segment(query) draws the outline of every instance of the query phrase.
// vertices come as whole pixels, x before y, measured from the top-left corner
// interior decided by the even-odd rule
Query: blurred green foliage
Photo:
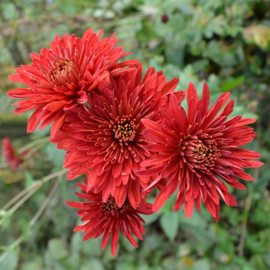
[[[203,81],[207,82],[211,91],[212,103],[223,91],[230,91],[236,102],[234,113],[259,119],[253,126],[259,135],[248,147],[263,154],[261,159],[267,164],[260,170],[255,168],[251,173],[256,181],[246,183],[247,191],[230,190],[238,200],[239,206],[235,208],[230,208],[222,204],[220,221],[217,225],[206,209],[194,213],[191,219],[186,218],[182,209],[176,213],[171,212],[174,199],[173,195],[159,212],[151,216],[146,216],[146,234],[138,249],[130,245],[127,240],[121,237],[117,256],[113,259],[108,246],[105,251],[101,251],[101,239],[92,239],[83,243],[81,233],[73,233],[72,229],[78,222],[75,212],[64,204],[66,200],[76,200],[74,193],[75,181],[67,182],[63,173],[49,182],[43,182],[39,189],[31,189],[36,192],[10,216],[7,209],[0,210],[0,222],[3,222],[0,233],[0,269],[7,270],[19,269],[24,270],[50,269],[61,270],[111,269],[122,270],[172,270],[176,269],[207,270],[265,270],[270,269],[270,169],[269,163],[270,107],[270,0],[102,0],[98,1],[90,0],[0,0],[0,137],[9,136],[14,139],[15,147],[21,147],[36,141],[31,152],[19,171],[13,172],[6,167],[2,158],[0,177],[0,208],[25,188],[38,187],[38,180],[62,169],[64,153],[47,142],[48,128],[26,136],[27,113],[14,117],[11,106],[12,100],[5,94],[8,90],[17,87],[7,79],[17,66],[30,63],[30,52],[39,52],[42,47],[48,47],[56,34],[75,33],[80,37],[87,28],[92,27],[97,31],[104,28],[106,36],[116,31],[119,43],[134,54],[131,57],[141,60],[145,68],[153,66],[158,70],[163,70],[168,79],[179,77],[181,82],[176,90],[185,90],[191,80],[201,94]],[[167,22],[161,19],[163,15],[167,16]]]

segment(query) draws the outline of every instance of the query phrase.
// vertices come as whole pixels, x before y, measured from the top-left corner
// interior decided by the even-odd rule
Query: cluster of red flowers
[[[156,72],[154,68],[148,69],[143,77],[143,65],[136,59],[119,63],[120,58],[130,54],[123,51],[123,47],[115,47],[117,40],[114,36],[100,40],[102,31],[97,35],[90,28],[81,39],[74,35],[56,36],[49,49],[42,49],[41,54],[31,54],[33,64],[17,68],[17,74],[10,77],[13,81],[26,84],[29,88],[18,88],[7,92],[12,98],[26,98],[16,104],[15,114],[35,109],[29,121],[27,131],[32,133],[39,125],[41,129],[53,122],[51,129],[51,142],[56,143],[58,148],[66,151],[64,167],[69,169],[68,179],[72,180],[85,173],[84,184],[78,183],[83,193],[75,193],[85,202],[66,202],[72,207],[80,209],[77,213],[85,223],[76,227],[75,231],[84,231],[84,240],[98,237],[103,234],[102,246],[104,250],[111,234],[111,245],[112,255],[116,252],[120,229],[133,246],[138,246],[132,235],[140,239],[145,232],[142,225],[144,221],[138,214],[148,215],[159,210],[170,196],[177,190],[177,197],[173,211],[178,211],[183,203],[186,216],[191,218],[194,202],[199,212],[202,200],[216,221],[219,221],[220,197],[230,206],[237,206],[236,201],[224,183],[239,189],[246,189],[237,179],[254,180],[242,168],[262,166],[261,162],[255,161],[260,155],[255,152],[239,148],[252,140],[256,135],[252,128],[245,126],[256,121],[239,116],[226,120],[233,110],[234,101],[227,102],[231,93],[225,93],[209,108],[210,95],[208,87],[204,84],[202,99],[198,99],[196,88],[191,83],[186,91],[173,92],[178,83],[178,78],[167,81],[162,71]],[[146,202],[148,194],[152,193],[154,188],[160,190],[153,205]],[[180,105],[184,98],[187,93],[187,112]]]

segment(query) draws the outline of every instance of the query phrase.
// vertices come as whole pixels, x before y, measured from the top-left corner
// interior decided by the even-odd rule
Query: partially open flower
[[[218,113],[230,97],[230,93],[223,93],[209,110],[210,95],[208,87],[204,84],[202,99],[198,100],[197,92],[194,86],[190,84],[187,91],[187,100],[188,108],[187,113],[178,103],[176,97],[172,94],[169,108],[160,108],[164,120],[162,124],[149,119],[142,120],[146,128],[143,133],[146,138],[156,143],[145,148],[152,153],[150,158],[141,163],[147,168],[137,172],[138,177],[147,176],[159,173],[159,176],[149,187],[159,182],[161,178],[168,178],[167,184],[160,192],[155,200],[153,207],[154,212],[158,211],[172,194],[178,189],[177,198],[174,207],[175,211],[179,210],[183,203],[186,216],[191,218],[194,202],[199,212],[202,199],[214,219],[219,221],[219,196],[223,199],[228,206],[236,206],[237,202],[229,192],[224,182],[233,187],[240,189],[247,189],[238,181],[237,177],[250,181],[254,179],[241,168],[252,168],[259,167],[264,163],[252,160],[261,156],[256,152],[239,148],[253,140],[256,135],[252,128],[245,126],[257,120],[237,116],[227,121],[226,120],[233,110],[234,101],[232,99],[218,115]]]
[[[109,75],[108,71],[110,71],[120,58],[130,54],[123,51],[121,46],[114,48],[118,40],[113,36],[100,40],[103,31],[100,31],[98,35],[93,32],[93,29],[89,29],[84,34],[82,38],[77,38],[74,34],[70,36],[67,34],[60,38],[57,34],[49,49],[42,48],[40,55],[36,53],[31,54],[33,64],[29,65],[24,65],[20,68],[16,69],[17,74],[10,76],[10,80],[20,83],[26,84],[29,88],[19,88],[8,91],[8,95],[16,99],[27,98],[17,103],[13,104],[18,106],[15,110],[16,114],[35,109],[35,111],[30,118],[28,123],[27,132],[33,132],[41,122],[40,130],[54,121],[51,132],[52,138],[65,120],[66,111],[71,110],[79,104],[84,104],[87,100],[87,92],[90,92],[102,80]],[[114,70],[110,75],[119,74],[119,70]],[[124,62],[118,66],[122,67],[127,64]]]
[[[17,155],[15,150],[13,146],[10,141],[9,137],[5,137],[2,141],[2,154],[6,161],[13,170],[17,170],[19,166],[23,161],[22,157]]]
[[[162,72],[155,73],[154,68],[150,68],[142,80],[142,67],[139,63],[137,66],[132,65],[133,70],[115,78],[111,78],[109,83],[104,81],[98,85],[98,91],[91,91],[89,99],[90,108],[84,106],[75,109],[67,115],[66,120],[57,134],[51,141],[57,144],[57,148],[67,151],[65,159],[64,167],[69,168],[68,179],[73,179],[84,173],[88,175],[88,182],[87,187],[89,191],[93,187],[96,193],[102,192],[103,201],[106,201],[110,195],[114,197],[118,206],[121,207],[125,201],[127,197],[133,208],[137,207],[143,197],[142,189],[147,187],[150,183],[150,177],[138,178],[134,172],[140,168],[140,164],[145,158],[151,156],[150,152],[145,149],[149,142],[150,138],[143,135],[144,126],[142,124],[142,119],[151,119],[157,122],[161,122],[159,108],[168,105],[169,96],[178,84],[178,79],[172,79],[166,83],[166,79]],[[179,102],[184,98],[184,91],[178,91],[177,95]]]
[[[106,202],[102,201],[102,193],[95,193],[92,189],[87,192],[87,186],[83,184],[77,183],[78,186],[81,187],[82,193],[76,193],[78,197],[86,200],[86,202],[66,202],[70,207],[81,209],[76,213],[82,217],[81,221],[85,221],[85,223],[74,228],[74,231],[84,231],[84,235],[83,242],[91,238],[96,238],[100,236],[104,233],[102,243],[102,249],[105,249],[111,234],[111,250],[113,257],[117,250],[120,229],[125,236],[134,247],[139,247],[133,237],[133,233],[138,239],[143,240],[142,234],[146,234],[143,226],[144,220],[138,215],[141,214],[148,215],[152,214],[152,204],[146,203],[146,208],[142,209],[138,207],[135,211],[127,199],[121,207],[117,206],[116,202],[114,197],[110,196],[109,197]],[[83,181],[87,184],[87,179]]]

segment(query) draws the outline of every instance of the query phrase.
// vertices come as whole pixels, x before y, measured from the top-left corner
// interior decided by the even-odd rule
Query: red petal
[[[191,97],[188,103],[188,124],[191,125],[195,116],[197,111],[196,106],[196,102],[194,97]]]
[[[125,72],[129,72],[134,70],[137,68],[117,68],[119,69],[115,69],[110,72],[110,73],[112,76],[116,76],[120,75]]]
[[[53,102],[52,102],[47,105],[47,109],[50,111],[57,111],[63,108],[65,104],[61,101],[55,101]]]
[[[229,183],[229,185],[235,188],[242,190],[246,190],[247,189],[244,185],[237,181],[238,182],[235,182]]]
[[[235,175],[242,179],[249,181],[253,181],[254,180],[253,177],[248,174],[244,172],[234,172]]]
[[[205,202],[205,204],[207,208],[211,215],[215,218],[217,215],[216,207],[217,207],[212,201],[212,200],[208,198]]]
[[[163,96],[169,93],[173,92],[174,88],[175,89],[179,82],[179,79],[177,78],[175,78],[171,80],[166,83],[161,91],[161,95]]]
[[[244,159],[256,159],[260,157],[262,155],[257,152],[245,149],[238,149],[235,151],[244,157]]]
[[[185,97],[186,91],[177,91],[173,93],[177,98],[178,104],[179,104],[183,101]]]
[[[200,209],[201,204],[201,200],[200,193],[196,199],[195,197],[195,203],[197,211],[201,210]]]
[[[190,101],[193,96],[195,100],[195,104],[197,104],[198,100],[198,96],[197,91],[193,83],[189,82],[189,84],[187,90],[187,103],[189,104]]]
[[[159,175],[147,188],[142,191],[146,191],[150,189],[156,185],[161,179],[161,176]]]
[[[246,125],[251,124],[257,121],[257,119],[245,118],[243,118],[234,126],[237,127]]]
[[[111,248],[112,256],[115,256],[117,249],[118,242],[119,238],[119,224],[117,227],[117,224],[115,226],[115,227],[112,232],[111,244]],[[118,218],[118,222],[115,223],[118,223],[119,223],[119,219]]]
[[[147,79],[155,73],[155,68],[153,67],[151,67],[146,71],[142,84],[144,84]]]
[[[190,218],[192,216],[194,204],[194,199],[192,196],[191,199],[187,201],[185,199],[184,206],[184,211],[187,217]]]
[[[102,249],[104,250],[108,242],[110,235],[110,231],[108,230],[106,230],[103,236],[102,243]]]
[[[37,108],[31,116],[28,122],[27,127],[27,134],[28,132],[32,132],[36,129],[40,122],[40,117],[44,114],[49,113],[45,111],[44,111],[42,106],[41,106]]]
[[[53,138],[56,134],[58,130],[59,130],[65,119],[66,115],[64,112],[63,114],[59,114],[59,115],[55,121],[54,122],[51,129],[51,137]]]
[[[20,83],[24,83],[22,79],[20,78],[19,74],[14,74],[9,76],[9,80]]]
[[[138,246],[136,242],[132,236],[132,235],[133,234],[129,233],[125,235],[127,239],[128,239],[131,244],[137,248]]]
[[[256,168],[261,166],[265,164],[264,163],[259,161],[253,161],[249,160],[248,162],[250,163],[252,168]]]
[[[186,193],[182,192],[180,194],[180,188],[177,195],[177,198],[174,205],[174,211],[178,211],[181,207],[182,206],[185,194]]]
[[[140,202],[141,194],[140,189],[140,185],[139,181],[130,179],[130,181],[128,183],[128,197],[131,204],[134,209],[136,209],[138,206]]]
[[[165,192],[166,190],[164,187],[157,196],[154,202],[153,207],[153,211],[154,213],[158,211],[164,204],[168,198],[165,196]]]
[[[175,191],[177,189],[179,182],[179,180],[177,179],[173,179],[175,180],[170,181],[166,187],[166,189],[165,196],[169,198]]]
[[[225,192],[222,194],[224,194],[225,200],[224,200],[227,205],[230,206],[237,206],[238,204],[234,197],[229,193]]]
[[[120,176],[121,172],[122,172],[123,162],[117,162],[117,161],[113,164],[112,173],[113,177],[116,178],[119,176]]]
[[[115,196],[116,202],[119,208],[120,207],[124,204],[124,203],[126,199],[127,195],[128,187],[129,186],[121,184],[119,187],[116,187]],[[129,180],[132,181],[134,180]]]
[[[203,91],[202,98],[205,102],[210,100],[210,92],[207,84],[206,83],[205,81],[203,84]]]

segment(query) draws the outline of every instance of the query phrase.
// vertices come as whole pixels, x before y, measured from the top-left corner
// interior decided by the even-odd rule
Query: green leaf
[[[178,216],[181,228],[182,227],[188,227],[190,228],[191,226],[196,228],[205,228],[206,226],[206,222],[204,218],[204,217],[200,216],[202,215],[196,211],[193,211],[191,218],[187,218],[185,214],[184,213],[183,209],[180,209],[178,212]]]
[[[160,212],[158,212],[151,215],[143,215],[142,217],[145,221],[147,225],[151,224],[152,223],[158,219],[160,215]]]
[[[137,40],[142,43],[144,44],[147,43],[152,40],[158,37],[158,36],[154,30],[153,25],[148,21],[146,20],[142,22],[142,29],[136,33]]]
[[[189,255],[191,250],[190,246],[186,243],[182,243],[184,244],[179,245],[177,251],[177,256],[180,257],[188,256]]]
[[[32,185],[35,181],[32,175],[29,171],[26,171],[25,174],[25,188],[26,188]]]
[[[147,263],[145,262],[139,262],[139,264],[137,270],[149,270],[150,269]]]
[[[60,260],[66,257],[67,257],[68,253],[67,248],[66,250],[65,244],[60,240],[62,239],[51,239],[48,245],[49,251],[51,255],[54,259]]]
[[[215,227],[216,231],[216,238],[218,245],[219,249],[225,254],[227,255],[225,256],[231,256],[231,258],[234,254],[234,250],[235,248],[233,244],[232,238],[229,232],[216,225]],[[223,257],[223,254],[221,260],[229,260],[229,258],[225,259],[224,258],[225,255]]]
[[[234,78],[230,78],[226,79],[224,83],[222,84],[221,89],[223,92],[230,91],[241,84],[245,81],[245,76],[239,76],[241,77]]]
[[[95,239],[93,238],[89,239],[88,241],[82,242],[81,243],[81,250],[83,254],[87,256],[88,256],[90,253],[92,257],[99,256],[103,253],[101,245],[102,237],[100,237]],[[110,245],[108,244],[106,248],[106,249],[110,250]]]
[[[117,263],[116,270],[135,270],[136,268],[136,267],[127,262],[119,262],[121,263]]]
[[[206,259],[201,259],[196,261],[193,265],[191,269],[194,270],[210,270],[212,269],[210,264],[209,259],[204,258]]]
[[[10,251],[5,251],[8,253],[3,260],[0,261],[0,269],[7,270],[15,270],[17,266],[18,262],[18,249],[14,249]],[[2,255],[6,253],[1,254]]]
[[[34,270],[41,269],[42,267],[42,258],[38,256],[35,253],[35,258],[33,260],[24,262],[22,266],[21,270]]]
[[[105,262],[109,262],[117,259],[119,251],[119,247],[118,245],[117,251],[115,256],[113,257],[111,253],[111,249],[109,243],[108,244],[103,252],[103,259]],[[87,243],[89,241],[88,239]]]
[[[174,213],[163,214],[160,221],[161,222],[161,226],[164,232],[168,238],[172,241],[174,240],[177,233],[179,223],[178,214],[173,212]]]
[[[184,40],[175,40],[175,41],[168,44],[165,52],[166,56],[170,63],[177,65],[182,68],[183,66],[184,68],[184,61],[183,63],[185,52],[185,46],[186,44],[182,41]]]
[[[92,259],[88,259],[83,262],[83,266],[79,269],[82,270],[88,270],[92,269],[97,270],[103,270],[105,269],[100,260],[94,258]]]
[[[72,253],[80,251],[82,246],[81,247],[82,241],[82,235],[78,233],[74,233],[72,236],[71,241],[71,249]]]
[[[168,257],[170,258],[166,258],[162,260],[162,269],[167,270],[171,270],[175,269],[175,259],[172,257]]]
[[[63,168],[64,159],[65,155],[65,151],[58,149],[57,149],[55,144],[50,143],[50,144],[47,145],[46,150],[48,157],[52,163],[53,163],[55,168],[59,169]]]
[[[257,255],[253,255],[251,259],[251,263],[254,267],[254,269],[261,270],[265,270],[269,269],[268,265],[267,267],[264,261],[264,259],[262,255],[256,254]]]

